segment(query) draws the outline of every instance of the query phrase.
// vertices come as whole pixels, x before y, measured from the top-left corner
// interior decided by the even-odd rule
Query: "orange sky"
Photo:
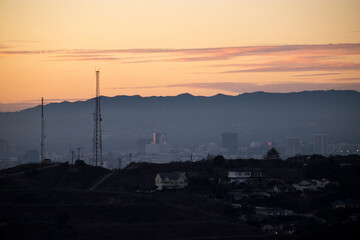
[[[143,96],[162,95],[175,95],[186,92],[196,95],[212,95],[220,93],[235,95],[244,92],[262,91],[281,92],[323,89],[353,89],[360,92],[360,0],[212,0],[131,0],[80,0],[76,1],[22,0],[0,0],[0,111],[14,111],[39,104],[42,96],[48,102],[55,101],[85,99],[93,97],[95,93],[95,67],[101,67],[101,94],[109,96],[138,94]]]

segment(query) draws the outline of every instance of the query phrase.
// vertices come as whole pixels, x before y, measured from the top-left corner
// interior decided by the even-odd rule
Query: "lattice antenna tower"
[[[40,143],[41,147],[41,154],[40,159],[41,157],[40,161],[44,160],[45,158],[45,125],[44,114],[43,97],[41,100],[41,145]]]
[[[95,105],[94,120],[94,124],[93,145],[93,163],[95,163],[95,166],[98,166],[98,163],[102,165],[102,144],[101,127],[102,117],[101,117],[100,96],[100,82],[99,77],[100,71],[96,69],[96,90]]]

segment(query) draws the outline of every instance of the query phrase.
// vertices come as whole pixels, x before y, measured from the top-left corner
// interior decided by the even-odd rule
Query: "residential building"
[[[311,191],[317,191],[318,189],[317,185],[311,181],[302,180],[301,182],[292,184],[293,187],[298,191],[304,192]]]
[[[187,185],[187,178],[185,173],[183,172],[165,172],[163,173],[158,173],[155,178],[155,184],[158,188],[159,190],[166,189],[181,189],[186,187]]]
[[[324,178],[322,179],[316,179],[312,181],[317,185],[318,188],[324,188],[328,183],[329,185],[330,181]]]
[[[230,182],[233,183],[248,183],[252,180],[257,180],[264,177],[264,174],[263,174],[261,169],[241,169],[239,170],[234,170],[228,171],[228,177]]]
[[[295,213],[291,210],[283,209],[279,208],[275,208],[259,207],[255,207],[255,213],[259,215],[274,216],[293,216],[294,214]]]
[[[295,190],[296,189],[292,186],[288,184],[278,184],[280,185],[275,185],[273,191],[276,193],[294,192]]]
[[[342,208],[360,208],[360,202],[359,200],[349,199],[345,199],[341,200],[338,200],[336,201],[332,204],[333,208],[337,208],[335,209]]]

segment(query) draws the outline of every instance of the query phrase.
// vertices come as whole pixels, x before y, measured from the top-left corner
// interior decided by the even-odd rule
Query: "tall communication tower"
[[[93,164],[94,162],[97,167],[99,162],[102,166],[102,145],[101,126],[101,122],[102,120],[100,108],[100,92],[99,75],[100,71],[96,71],[96,91],[95,104],[94,121],[94,125],[93,146]]]
[[[41,100],[41,157],[40,161],[41,161],[45,159],[45,127],[44,112],[43,101],[43,97]]]

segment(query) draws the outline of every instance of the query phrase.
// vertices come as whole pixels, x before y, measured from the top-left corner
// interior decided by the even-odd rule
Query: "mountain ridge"
[[[313,134],[320,133],[328,134],[332,142],[360,142],[360,132],[358,125],[360,118],[360,93],[352,90],[330,90],[328,91],[310,91],[287,93],[270,93],[262,92],[246,93],[234,96],[228,95],[217,95],[209,97],[181,94],[177,96],[163,97],[148,97],[119,95],[114,97],[101,97],[102,109],[104,146],[109,150],[128,148],[133,148],[137,139],[151,137],[154,131],[167,133],[169,143],[175,146],[189,147],[208,142],[215,142],[220,144],[221,133],[225,131],[239,132],[239,144],[246,145],[251,141],[269,141],[283,143],[285,138],[291,136],[298,136],[305,142],[312,142]],[[49,149],[68,148],[70,144],[87,148],[91,145],[93,122],[94,98],[84,101],[53,103],[45,105],[45,112],[47,143]],[[23,110],[0,114],[0,138],[6,139],[21,149],[38,148],[38,142],[40,138],[40,106]]]

